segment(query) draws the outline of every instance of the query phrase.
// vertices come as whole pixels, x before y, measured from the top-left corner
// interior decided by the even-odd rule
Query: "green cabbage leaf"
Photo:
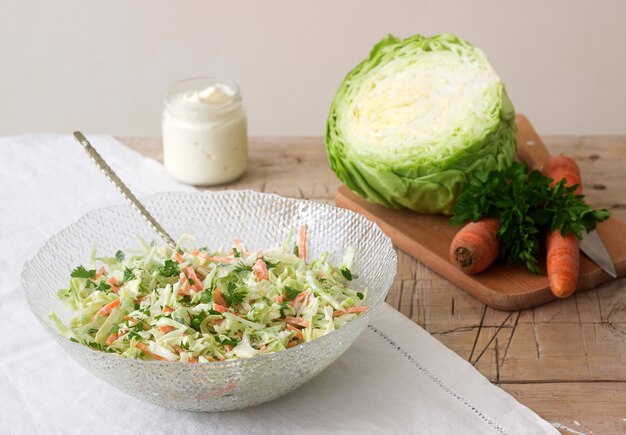
[[[515,111],[502,82],[481,50],[450,33],[430,37],[416,35],[402,40],[388,34],[372,50],[370,56],[349,72],[340,86],[332,103],[327,123],[325,143],[330,165],[340,179],[353,191],[368,201],[391,207],[405,207],[419,212],[450,214],[462,185],[471,180],[473,172],[505,169],[513,162],[515,154]]]

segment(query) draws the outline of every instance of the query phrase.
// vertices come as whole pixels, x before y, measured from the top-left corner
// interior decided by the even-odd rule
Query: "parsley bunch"
[[[572,233],[581,240],[584,232],[592,231],[599,223],[609,218],[609,211],[605,209],[595,210],[584,202],[584,196],[573,194],[578,186],[566,187],[563,179],[554,186],[550,186],[552,180],[546,177],[536,170],[529,173],[526,164],[514,162],[511,166],[503,170],[487,172],[477,172],[471,181],[462,188],[455,206],[450,224],[459,225],[486,217],[498,218],[500,223],[496,234],[501,240],[501,255],[510,262],[522,262],[532,273],[539,274],[538,259],[540,251],[539,235],[545,230],[559,230],[564,237]]]

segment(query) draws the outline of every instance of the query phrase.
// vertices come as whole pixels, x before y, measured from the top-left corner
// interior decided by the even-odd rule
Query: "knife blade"
[[[608,274],[614,278],[617,278],[617,273],[613,262],[604,244],[595,230],[588,233],[585,233],[580,243],[580,248],[582,252]]]

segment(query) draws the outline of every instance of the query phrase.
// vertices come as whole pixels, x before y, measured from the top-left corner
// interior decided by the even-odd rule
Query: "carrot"
[[[145,344],[141,342],[138,342],[134,345],[140,350],[147,355],[157,360],[164,360],[166,359],[160,356],[152,352],[151,352]]]
[[[366,306],[359,306],[355,307],[352,307],[347,309],[346,312],[349,313],[358,313],[368,311],[366,310],[370,307]]]
[[[304,340],[301,330],[290,324],[287,324],[286,327],[288,330],[295,331],[295,335],[294,337],[300,340]]]
[[[580,169],[574,160],[567,156],[563,155],[556,156],[553,156],[547,159],[543,166],[542,172],[547,177],[553,179],[552,186],[555,185],[563,179],[565,179],[565,185],[568,187],[578,185],[578,187],[574,194],[582,194],[582,189]]]
[[[549,232],[546,238],[546,263],[550,289],[555,296],[562,298],[569,296],[574,292],[578,284],[580,253],[579,241],[573,234],[563,237],[559,229]],[[567,187],[578,185],[575,194],[582,194],[582,187],[580,170],[575,161],[567,156],[562,155],[551,157],[545,161],[542,171],[545,176],[553,179],[552,186],[564,179]]]
[[[111,346],[119,337],[120,336],[116,333],[114,333],[110,335],[105,342],[108,346]]]
[[[224,306],[217,303],[213,303],[213,309],[218,312],[223,313],[229,310]]]
[[[501,242],[496,236],[496,232],[499,224],[499,220],[495,218],[483,218],[475,222],[471,222],[466,225],[455,235],[450,248],[450,257],[453,264],[454,264],[465,273],[472,274],[480,272],[487,268],[499,255]]]
[[[305,327],[305,328],[310,326],[310,323],[305,319],[297,317],[287,316],[286,315],[285,322],[287,323],[296,326]]]
[[[174,308],[167,306],[165,306],[162,310],[162,314],[165,315],[171,314],[174,310]]]
[[[224,307],[228,307],[228,304],[224,298],[219,288],[215,288],[213,292],[213,301],[218,304]]]
[[[189,295],[190,293],[190,289],[191,287],[188,279],[184,272],[180,272],[179,279],[180,277],[180,286],[178,292],[179,295]]]
[[[558,229],[548,233],[546,240],[547,260],[547,271],[550,288],[553,294],[561,299],[571,295],[575,290],[578,283],[579,267],[579,241],[573,234],[563,237]]]
[[[162,325],[158,327],[158,330],[163,333],[168,333],[174,330],[175,329],[173,326],[169,325]]]
[[[100,316],[106,316],[110,314],[112,310],[120,305],[120,299],[118,298],[113,301],[105,305],[98,310],[97,315]]]
[[[104,266],[103,266],[99,268],[95,276],[96,279],[106,274],[106,270]]]
[[[299,229],[298,246],[298,255],[300,259],[306,260],[306,240],[307,226],[303,224],[304,225],[301,225]]]
[[[179,252],[176,252],[175,255],[175,260],[180,264],[184,262],[184,260],[182,256]]]
[[[255,276],[258,282],[260,282],[264,280],[268,280],[269,282],[269,273],[267,267],[265,263],[262,259],[257,259],[253,267],[253,270],[255,274]]]
[[[278,295],[275,300],[278,304],[282,303],[284,299],[284,295]]]
[[[304,301],[309,294],[309,290],[308,290],[301,292],[295,297],[291,303],[292,306],[294,307],[298,305],[298,303],[300,303]]]
[[[139,322],[138,320],[128,315],[126,315],[123,317],[126,321],[127,320],[134,325],[138,324]]]
[[[192,287],[196,289],[198,291],[202,291],[203,289],[202,283],[201,281],[196,274],[192,266],[188,266],[184,269],[188,277],[193,280],[194,284]]]

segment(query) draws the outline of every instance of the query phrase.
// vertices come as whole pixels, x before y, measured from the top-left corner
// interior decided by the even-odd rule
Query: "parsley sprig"
[[[572,233],[579,239],[583,238],[583,233],[595,229],[597,224],[609,218],[609,211],[605,209],[596,210],[584,202],[584,196],[573,193],[578,186],[566,187],[563,179],[554,186],[550,186],[552,180],[544,176],[537,170],[529,172],[525,164],[515,162],[505,170],[486,172],[477,172],[471,181],[462,188],[453,211],[454,215],[450,221],[450,225],[459,225],[485,217],[497,217],[500,222],[497,235],[501,240],[501,255],[510,262],[522,262],[532,273],[539,274],[538,259],[540,251],[539,237],[545,229],[554,230],[559,229],[564,237]]]

